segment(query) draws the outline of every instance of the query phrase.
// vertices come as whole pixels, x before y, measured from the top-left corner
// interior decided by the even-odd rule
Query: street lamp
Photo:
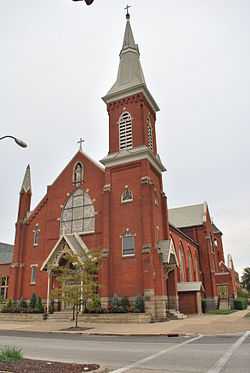
[[[26,148],[27,146],[27,144],[23,141],[22,140],[15,137],[14,136],[6,135],[7,136],[0,137],[0,140],[2,140],[6,138],[10,138],[14,140],[16,143],[18,145],[23,148]]]
[[[91,5],[94,1],[95,0],[85,0],[85,2],[87,5]],[[71,0],[74,1],[84,1],[82,0]]]

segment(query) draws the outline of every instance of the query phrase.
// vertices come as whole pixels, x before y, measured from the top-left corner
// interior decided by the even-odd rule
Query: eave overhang
[[[155,157],[153,153],[149,150],[147,146],[143,145],[143,146],[138,147],[128,150],[122,150],[119,152],[109,154],[104,158],[99,161],[106,167],[112,167],[127,163],[128,163],[145,159],[149,161],[154,168],[159,172],[159,173],[167,171],[165,167],[161,161],[159,156]]]
[[[144,84],[132,85],[134,86],[124,85],[124,88],[120,90],[113,93],[109,93],[103,97],[102,98],[103,101],[107,104],[123,99],[135,94],[142,93],[143,93],[147,101],[150,105],[152,109],[156,112],[160,111],[160,109],[146,85],[143,83]]]

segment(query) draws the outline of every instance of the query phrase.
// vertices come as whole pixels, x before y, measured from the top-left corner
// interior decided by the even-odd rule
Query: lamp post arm
[[[2,140],[6,138],[10,138],[14,140],[18,146],[19,145],[21,147],[26,148],[27,146],[27,144],[23,141],[13,136],[9,135],[5,135],[5,136],[0,137],[0,140]]]

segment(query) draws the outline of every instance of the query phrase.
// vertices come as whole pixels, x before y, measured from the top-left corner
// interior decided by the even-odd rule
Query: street
[[[95,336],[31,332],[11,331],[0,331],[0,346],[7,345],[14,345],[22,348],[26,357],[47,360],[84,363],[97,363],[115,373],[130,372],[151,372],[158,373],[162,372],[181,373],[250,373],[250,331],[236,335],[214,336],[171,337],[157,336],[152,337],[146,336],[139,337],[121,336]]]

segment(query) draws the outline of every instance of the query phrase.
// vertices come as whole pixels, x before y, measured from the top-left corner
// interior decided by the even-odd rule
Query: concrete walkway
[[[62,329],[66,329],[73,326],[73,322],[54,322],[50,321],[14,322],[0,321],[0,330],[12,330],[44,332],[74,333],[106,335],[156,335],[179,334],[191,335],[196,334],[208,335],[227,334],[233,334],[248,331],[250,330],[250,317],[245,317],[250,311],[250,309],[246,310],[240,311],[227,315],[200,315],[190,316],[186,319],[182,320],[176,320],[146,324],[98,324],[80,323],[79,326],[89,328],[89,330],[79,332],[69,331],[62,331]]]

